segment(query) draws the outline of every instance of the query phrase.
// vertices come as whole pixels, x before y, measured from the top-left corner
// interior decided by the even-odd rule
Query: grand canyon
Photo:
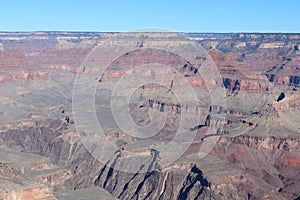
[[[216,199],[262,199],[283,200],[300,199],[300,34],[284,33],[194,33],[150,32],[114,33],[84,32],[0,32],[0,199],[7,200],[102,199],[164,200],[175,199]]]

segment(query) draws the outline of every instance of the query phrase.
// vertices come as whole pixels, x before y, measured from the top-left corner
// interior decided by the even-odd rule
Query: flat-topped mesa
[[[236,80],[229,78],[223,78],[223,83],[225,87],[226,88],[230,91],[228,92],[233,92],[238,93],[239,91],[243,91],[252,93],[253,92],[263,93],[267,93],[271,92],[268,90],[271,88],[271,84],[266,80],[260,79],[249,79],[251,78],[245,79],[234,79]]]
[[[228,110],[220,105],[205,105],[187,104],[171,103],[165,102],[161,100],[156,100],[148,99],[148,101],[145,101],[142,105],[138,104],[131,104],[129,113],[133,112],[140,109],[141,113],[146,111],[143,109],[154,109],[160,112],[169,114],[167,115],[166,126],[171,127],[174,122],[179,123],[179,116],[183,114],[194,115],[194,117],[198,117],[198,124],[194,124],[194,127],[190,127],[190,131],[197,131],[203,127],[210,127],[218,129],[216,134],[222,134],[225,132],[221,130],[223,125],[232,123],[232,121],[226,118],[227,113],[234,116],[237,115],[242,116],[250,114],[242,111],[238,112],[237,110],[236,112]],[[173,129],[177,129],[174,126]]]
[[[141,107],[139,108],[145,107],[159,110],[160,112],[164,112],[179,113],[177,114],[184,113],[188,113],[198,115],[200,115],[209,111],[211,106],[207,105],[188,104],[185,104],[166,102],[162,100],[153,99],[149,99],[142,104],[142,105],[137,104],[133,104],[137,107]],[[214,106],[215,111],[216,110],[219,110],[219,112],[225,111],[223,107],[222,109],[222,106]]]

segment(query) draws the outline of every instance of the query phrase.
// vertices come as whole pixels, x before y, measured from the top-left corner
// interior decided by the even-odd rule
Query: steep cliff
[[[34,33],[0,33],[0,125],[0,150],[1,154],[0,171],[0,197],[4,199],[63,199],[94,192],[91,198],[97,199],[97,195],[114,198],[108,194],[103,195],[103,189],[118,199],[296,199],[300,197],[299,112],[300,107],[299,96],[299,54],[300,34],[186,34],[189,38],[203,46],[207,53],[194,59],[203,62],[211,57],[221,75],[220,80],[206,80],[200,75],[202,65],[194,65],[176,54],[160,50],[141,48],[146,45],[144,36],[137,45],[139,49],[121,55],[110,63],[106,71],[96,68],[79,68],[95,47],[115,33],[75,33],[38,32]],[[151,112],[162,114],[166,123],[160,132],[149,139],[135,137],[115,127],[110,111],[111,106],[109,90],[97,87],[116,83],[127,71],[127,66],[151,64],[156,65],[157,73],[166,77],[171,74],[182,75],[183,79],[161,79],[161,83],[167,85],[150,84],[142,85],[135,90],[127,109],[132,120],[137,124],[143,126],[151,122]],[[105,131],[105,135],[118,149],[113,153],[114,157],[106,162],[99,161],[90,153],[80,137],[86,134],[96,138],[100,136],[96,132],[77,133],[72,111],[72,100],[73,82],[77,74],[84,72],[89,78],[89,82],[98,83],[95,94],[96,114]],[[191,133],[196,133],[194,139],[181,157],[165,167],[161,166],[161,153],[158,148],[174,140],[183,115],[200,117],[198,121],[188,128]],[[141,157],[147,162],[134,167],[139,170],[135,173],[118,170],[117,166],[125,165],[124,158],[133,160]],[[176,89],[183,91],[189,84],[197,93],[199,101],[192,101],[185,92],[180,102],[169,90]],[[214,138],[219,138],[213,148],[204,159],[200,159],[199,152],[202,146]],[[211,95],[220,99],[219,92],[213,90],[219,86],[225,89],[226,103],[211,100]],[[153,71],[149,70],[139,74],[138,78],[147,79]],[[91,119],[86,115],[84,125],[88,126]],[[158,41],[166,36],[161,33],[156,35]],[[171,71],[158,67],[163,65],[170,66]],[[103,56],[109,58],[112,52],[106,51]],[[211,134],[208,129],[219,128]],[[84,103],[80,109],[86,109]]]

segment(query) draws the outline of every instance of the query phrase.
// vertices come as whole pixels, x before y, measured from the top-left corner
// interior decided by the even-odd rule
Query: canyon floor
[[[11,33],[0,32],[0,199],[8,200],[13,199],[60,199],[104,199],[180,199],[300,199],[300,50],[300,34],[202,33],[141,33],[51,32]]]

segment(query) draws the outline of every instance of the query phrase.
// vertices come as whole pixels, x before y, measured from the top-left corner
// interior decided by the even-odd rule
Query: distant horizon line
[[[36,30],[33,31],[29,30],[14,31],[12,30],[0,30],[0,33],[45,33],[49,32],[56,33],[136,33],[140,32],[149,33],[168,33],[166,32],[173,33],[186,33],[193,34],[197,33],[206,34],[300,34],[300,32],[264,32],[256,31],[250,32],[245,31],[229,32],[213,32],[215,31],[207,32],[187,31],[108,31],[82,30]]]

